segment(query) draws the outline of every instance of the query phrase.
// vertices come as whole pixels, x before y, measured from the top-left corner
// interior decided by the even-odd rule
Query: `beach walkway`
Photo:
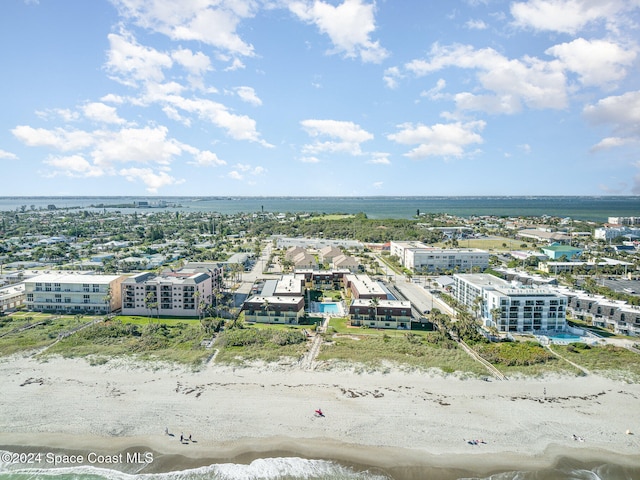
[[[482,357],[470,347],[461,339],[459,339],[458,343],[472,358],[480,363],[495,377],[500,380],[507,380],[507,377],[501,372],[493,365]]]
[[[326,330],[329,320],[327,316],[323,322],[322,326],[318,326],[315,336],[313,337],[311,345],[306,354],[301,358],[300,365],[301,369],[308,370],[313,370],[315,360],[318,356],[323,339],[322,333],[326,332]]]
[[[556,352],[551,348],[551,345],[545,345],[545,349],[546,347],[552,354],[573,366],[574,367],[579,370],[585,375],[589,375],[590,373],[588,370],[581,366],[569,360],[563,356]]]

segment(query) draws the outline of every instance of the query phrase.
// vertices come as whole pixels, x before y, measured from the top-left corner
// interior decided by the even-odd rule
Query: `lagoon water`
[[[50,204],[60,208],[86,209],[107,206],[133,204],[140,201],[146,201],[152,204],[164,201],[174,206],[158,210],[153,209],[118,208],[121,212],[146,211],[170,211],[213,212],[224,214],[267,212],[283,213],[290,212],[347,213],[353,214],[363,212],[370,218],[415,218],[416,213],[444,213],[464,217],[476,215],[511,216],[539,216],[546,215],[601,222],[605,222],[609,216],[640,216],[640,196],[557,196],[431,197],[427,196],[343,197],[284,197],[0,197],[0,211],[12,211],[22,209],[46,209]]]

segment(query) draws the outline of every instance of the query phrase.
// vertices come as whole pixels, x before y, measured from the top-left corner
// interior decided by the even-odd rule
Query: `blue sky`
[[[640,195],[640,0],[179,0],[4,0],[0,9],[1,110],[0,119],[0,195],[310,195]]]

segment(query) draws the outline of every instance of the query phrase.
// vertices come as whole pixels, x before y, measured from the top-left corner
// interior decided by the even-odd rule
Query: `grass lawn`
[[[631,382],[640,382],[640,355],[621,347],[617,347],[612,345],[584,347],[584,344],[572,344],[570,345],[552,345],[551,348],[557,353],[590,371],[610,377],[625,380]]]
[[[481,238],[477,239],[463,239],[458,241],[458,248],[474,248],[486,250],[501,251],[507,251],[522,248],[519,246],[525,243],[530,247],[532,243],[506,238]],[[445,248],[449,246],[441,242],[440,244],[436,244],[436,246]],[[506,243],[506,247],[502,246]]]
[[[330,318],[327,333],[332,334],[336,333],[341,334],[363,336],[380,337],[385,336],[396,337],[400,337],[404,338],[408,332],[407,330],[387,329],[380,329],[361,327],[353,327],[348,325],[348,319],[342,317]],[[411,331],[412,334],[423,336],[427,335],[432,332],[418,331]]]

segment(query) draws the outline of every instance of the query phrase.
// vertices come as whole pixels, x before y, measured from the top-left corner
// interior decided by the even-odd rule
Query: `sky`
[[[0,11],[0,196],[114,195],[173,196],[640,195],[640,0],[2,0]]]

